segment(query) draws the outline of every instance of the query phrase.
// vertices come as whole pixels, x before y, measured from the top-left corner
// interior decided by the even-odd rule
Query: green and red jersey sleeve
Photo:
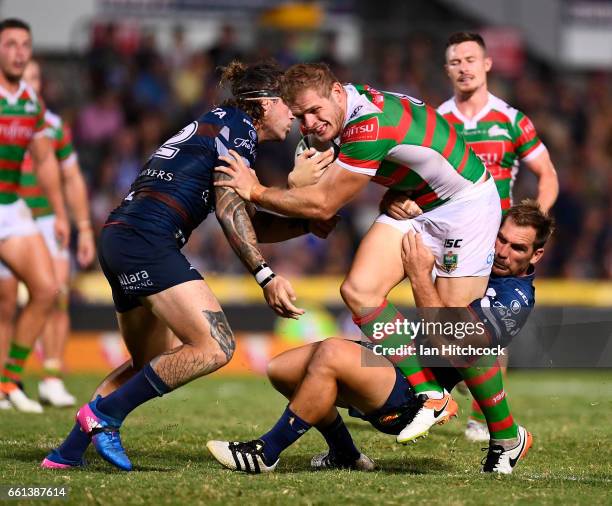
[[[512,126],[514,147],[518,155],[521,160],[528,160],[534,158],[546,149],[541,141],[531,120],[523,113],[518,110],[514,124]]]

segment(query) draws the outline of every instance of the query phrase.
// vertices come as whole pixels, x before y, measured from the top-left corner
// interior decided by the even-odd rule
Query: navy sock
[[[131,378],[124,384],[112,393],[98,401],[96,408],[102,415],[106,415],[122,422],[129,413],[137,407],[146,402],[156,397],[161,396],[171,390],[159,377],[150,364],[146,364],[143,369]]]
[[[273,464],[278,458],[281,452],[291,445],[305,433],[312,426],[290,410],[288,405],[284,412],[273,428],[267,433],[259,438],[265,443],[263,451],[267,465]]]
[[[332,424],[319,430],[325,439],[329,447],[330,455],[333,455],[343,461],[353,462],[359,458],[360,452],[356,447],[348,430],[340,414],[339,414]]]
[[[65,440],[57,449],[61,457],[69,461],[73,461],[77,462],[81,460],[90,442],[90,437],[81,430],[79,422],[75,424],[71,431]]]

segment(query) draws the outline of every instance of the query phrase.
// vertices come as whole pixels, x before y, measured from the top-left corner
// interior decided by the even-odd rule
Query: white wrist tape
[[[257,267],[253,273],[255,277],[256,281],[262,288],[265,286],[276,276],[274,272],[264,263]]]

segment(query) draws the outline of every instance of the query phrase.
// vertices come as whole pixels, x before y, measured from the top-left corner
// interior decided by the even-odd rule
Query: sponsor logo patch
[[[341,144],[353,142],[374,141],[378,140],[379,125],[377,116],[367,120],[347,127],[343,132],[341,138]]]
[[[505,129],[496,124],[492,126],[488,130],[487,134],[491,137],[502,136],[506,137],[511,140],[512,139],[507,129]]]
[[[502,168],[499,165],[505,153],[505,141],[468,141],[468,145],[476,154],[485,165],[493,177],[500,177]],[[503,169],[505,170],[509,172],[509,169]]]
[[[358,105],[352,112],[352,113],[349,118],[349,121],[353,119],[357,116],[359,112],[363,107],[363,105]]]
[[[445,272],[450,273],[457,269],[458,263],[458,255],[453,253],[454,252],[450,252],[443,255],[443,263],[442,268]]]
[[[118,275],[118,279],[123,290],[127,292],[153,286],[153,282],[152,282],[148,273],[145,269],[137,272],[128,274],[129,273],[122,273]]]

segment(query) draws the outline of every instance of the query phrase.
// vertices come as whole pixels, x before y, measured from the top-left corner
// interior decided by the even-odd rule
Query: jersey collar
[[[347,106],[344,121],[343,130],[349,122],[359,117],[368,114],[379,113],[382,111],[369,101],[365,95],[359,93],[352,84],[343,85],[347,95]]]
[[[464,130],[471,130],[476,128],[479,121],[489,113],[492,108],[492,99],[493,97],[491,93],[488,93],[488,97],[487,102],[483,108],[472,118],[468,118],[461,113],[457,105],[455,97],[453,95],[452,100],[451,111],[464,125]]]
[[[0,96],[4,97],[11,106],[17,103],[18,99],[26,88],[26,83],[24,80],[20,80],[20,85],[18,89],[14,94],[9,92],[7,89],[0,85]]]

